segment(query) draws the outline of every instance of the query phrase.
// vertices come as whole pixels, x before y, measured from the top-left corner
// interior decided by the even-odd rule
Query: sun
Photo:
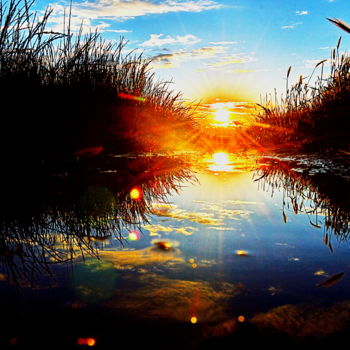
[[[231,115],[230,111],[226,108],[220,108],[214,112],[214,118],[215,122],[219,124],[221,126],[225,126],[229,125],[231,117]]]
[[[227,165],[231,162],[230,161],[228,154],[224,152],[218,152],[214,154],[213,153],[212,159],[215,164],[220,166]]]

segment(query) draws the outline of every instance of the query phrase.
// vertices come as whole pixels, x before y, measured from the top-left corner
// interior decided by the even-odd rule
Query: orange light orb
[[[87,338],[86,341],[86,345],[91,346],[95,346],[96,344],[96,340],[93,338]]]
[[[240,323],[243,323],[245,321],[245,317],[243,315],[239,315],[241,316],[237,316],[239,317],[237,318]]]
[[[90,337],[88,338],[78,338],[77,340],[77,344],[80,345],[84,345],[91,346],[91,347],[96,345],[96,340],[94,338]]]
[[[248,252],[244,250],[237,250],[236,253],[238,256],[247,256],[248,254]]]
[[[141,188],[137,187],[133,187],[130,191],[129,196],[130,194],[131,199],[136,200],[141,199],[142,197],[142,192]]]
[[[197,317],[196,316],[192,316],[190,320],[190,321],[192,324],[196,324],[198,321]]]

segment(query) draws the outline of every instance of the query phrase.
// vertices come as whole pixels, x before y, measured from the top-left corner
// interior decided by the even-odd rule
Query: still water
[[[79,167],[55,174],[53,179],[22,185],[19,191],[12,188],[4,191],[9,203],[2,216],[0,284],[2,313],[7,321],[0,334],[1,346],[43,345],[112,347],[125,340],[129,347],[148,346],[155,348],[205,348],[262,344],[291,347],[299,344],[340,343],[347,339],[350,326],[349,233],[349,161],[342,157],[327,159],[317,156],[273,156],[241,155],[219,152],[205,155],[188,154],[175,157],[150,155],[122,157],[110,156],[101,162],[81,161]]]

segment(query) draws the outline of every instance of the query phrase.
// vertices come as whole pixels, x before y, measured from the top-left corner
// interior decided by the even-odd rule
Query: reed
[[[316,64],[312,73],[309,77],[300,76],[297,82],[293,84],[289,83],[291,67],[287,70],[286,81],[286,93],[279,97],[276,91],[272,94],[268,95],[258,104],[260,111],[256,117],[256,124],[252,126],[250,132],[260,145],[282,147],[302,148],[312,150],[324,149],[345,148],[349,147],[349,142],[346,133],[350,126],[349,114],[350,110],[350,55],[346,52],[340,54],[341,36],[336,46],[332,51],[329,59],[321,60]],[[331,20],[338,25],[346,28],[346,24],[342,21]],[[326,75],[326,62],[330,66]],[[315,72],[319,75],[314,79]]]
[[[147,129],[147,120],[151,119],[178,132],[177,136],[192,127],[193,121],[189,108],[182,103],[180,94],[173,92],[167,82],[158,81],[150,68],[150,61],[135,53],[123,54],[127,42],[122,38],[116,43],[105,41],[98,32],[83,33],[83,26],[77,34],[71,31],[69,14],[62,32],[52,32],[47,25],[52,11],[48,8],[42,17],[32,10],[34,1],[22,0],[9,0],[0,4],[0,93],[2,104],[1,152],[7,160],[18,158],[24,161],[29,158],[43,164],[51,159],[68,158],[74,155],[75,151],[88,147],[100,147],[104,150],[122,153],[132,150],[148,150],[152,148],[151,141],[158,138],[157,134],[144,141],[145,131],[137,140],[129,131],[142,124],[143,129]]]

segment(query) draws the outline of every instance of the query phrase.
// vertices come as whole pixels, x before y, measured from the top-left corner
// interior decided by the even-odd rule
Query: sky
[[[159,80],[171,82],[169,87],[176,92],[181,92],[185,100],[198,101],[219,99],[223,100],[259,102],[267,93],[274,93],[274,88],[279,95],[285,91],[286,75],[289,66],[292,66],[290,82],[297,82],[300,75],[308,76],[317,62],[330,57],[331,49],[335,47],[340,36],[343,37],[341,50],[346,51],[350,46],[350,35],[331,24],[326,18],[338,18],[350,23],[350,0],[260,0],[169,0],[165,1],[151,0],[92,0],[72,1],[72,28],[77,30],[82,22],[86,31],[98,29],[104,39],[119,42],[122,35],[128,42],[125,50],[132,50],[136,53],[142,52],[145,58],[153,57],[152,68]],[[64,10],[68,11],[69,1],[58,1],[36,0],[34,8],[40,12],[49,5],[53,10],[48,25],[55,30],[62,30]]]

